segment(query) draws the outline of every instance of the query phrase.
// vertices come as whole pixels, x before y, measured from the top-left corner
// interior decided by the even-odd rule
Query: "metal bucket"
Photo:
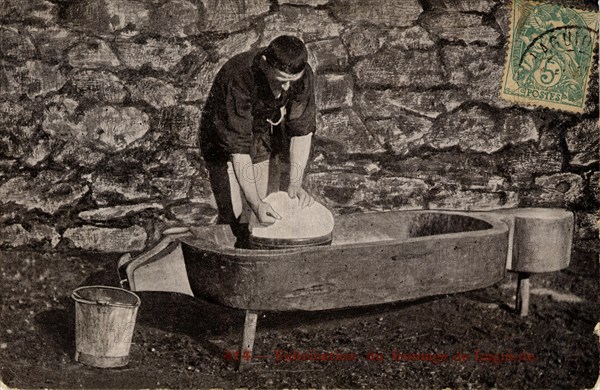
[[[129,352],[135,324],[138,308],[141,302],[140,298],[134,293],[120,288],[104,286],[88,286],[75,289],[71,297],[75,301],[76,339],[76,347],[75,360],[89,366],[104,368],[126,366],[129,361]]]

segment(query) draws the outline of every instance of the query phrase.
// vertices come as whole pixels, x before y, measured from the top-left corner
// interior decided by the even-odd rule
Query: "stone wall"
[[[171,226],[214,223],[216,214],[196,138],[203,103],[217,70],[232,55],[264,44],[282,33],[297,35],[309,45],[311,63],[317,74],[318,128],[313,160],[305,182],[317,199],[339,213],[372,210],[409,209],[459,209],[472,210],[529,206],[565,207],[576,212],[578,246],[596,247],[595,213],[598,207],[598,155],[597,151],[598,77],[595,70],[589,106],[584,116],[515,106],[497,98],[506,48],[509,4],[493,0],[144,0],[2,0],[0,7],[0,246],[112,252],[138,251],[159,237],[161,231]]]

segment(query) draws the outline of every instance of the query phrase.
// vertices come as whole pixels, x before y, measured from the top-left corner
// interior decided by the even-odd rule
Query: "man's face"
[[[277,96],[283,91],[287,91],[290,87],[292,83],[300,79],[303,75],[304,71],[294,74],[287,73],[277,69],[266,63],[265,64],[265,73],[275,96]]]
[[[296,74],[290,74],[271,67],[273,71],[273,77],[275,82],[280,86],[283,91],[287,91],[292,83],[300,79],[303,75],[304,71]]]

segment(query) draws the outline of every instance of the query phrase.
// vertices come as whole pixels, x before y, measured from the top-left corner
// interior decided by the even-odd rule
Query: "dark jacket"
[[[255,164],[268,159],[272,153],[278,153],[289,148],[289,137],[306,135],[316,130],[316,112],[314,92],[314,76],[312,70],[308,64],[302,78],[292,83],[288,91],[283,91],[279,98],[275,99],[266,77],[258,65],[263,48],[238,54],[225,63],[216,76],[204,108],[200,129],[200,145],[204,159],[208,162],[218,162],[227,161],[232,154],[249,154]],[[280,116],[280,109],[284,105],[288,112],[282,124],[272,128],[267,119],[277,123]]]

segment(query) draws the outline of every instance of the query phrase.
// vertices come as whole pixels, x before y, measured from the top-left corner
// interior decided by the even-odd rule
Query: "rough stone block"
[[[56,27],[42,28],[30,27],[29,31],[36,47],[43,60],[61,62],[65,56],[64,52],[77,41],[78,37],[75,33],[67,29]]]
[[[201,31],[222,32],[231,32],[238,31],[247,27],[251,24],[253,19],[257,16],[269,12],[271,4],[269,0],[200,0],[203,5],[203,10],[201,19],[199,23],[199,28]]]
[[[190,202],[201,203],[210,203],[213,208],[217,208],[208,177],[208,175],[204,170],[199,174],[192,178],[192,181],[190,191],[188,195],[188,199]]]
[[[351,57],[359,57],[373,54],[381,48],[384,42],[384,33],[381,29],[368,26],[352,26],[343,30],[341,38]]]
[[[597,119],[585,119],[578,122],[576,125],[565,130],[565,138],[570,155],[570,163],[575,166],[588,166],[599,161],[598,140],[599,132]]]
[[[309,53],[309,62],[312,68],[317,72],[322,72],[328,70],[336,71],[339,70],[344,70],[348,65],[348,53],[340,38],[333,39],[314,42],[307,44],[307,48]]]
[[[9,132],[16,136],[21,137],[25,140],[30,138],[33,134],[33,130],[26,126],[33,124],[33,113],[29,107],[9,101],[0,102],[0,123],[2,123],[2,131]]]
[[[353,81],[350,75],[344,74],[327,74],[317,76],[316,91],[316,104],[318,110],[324,110],[333,108],[348,107],[352,105],[353,93]]]
[[[82,42],[73,47],[69,52],[67,56],[70,65],[76,68],[100,68],[115,67],[120,65],[119,60],[107,43],[101,40],[94,39],[88,41]]]
[[[539,141],[539,135],[538,126],[530,113],[512,112],[508,111],[502,123],[502,128],[501,132],[503,135],[503,141],[514,145],[531,141]]]
[[[57,245],[60,240],[60,235],[51,227],[46,225],[35,223],[29,229],[25,229],[21,224],[14,224],[0,227],[0,245],[3,246],[14,247],[47,245],[53,247]]]
[[[99,33],[108,33],[123,29],[126,27],[135,30],[139,30],[147,26],[150,20],[150,11],[144,2],[132,0],[85,0],[81,2],[72,2],[67,11],[68,17],[73,24]]]
[[[32,138],[36,137],[36,124],[32,115],[32,111],[20,104],[7,101],[5,102],[0,102],[0,122],[2,125],[0,132],[0,152],[5,157],[17,158],[23,161],[31,157],[32,149],[35,146],[32,143]]]
[[[473,190],[489,192],[495,192],[511,189],[507,182],[502,176],[497,163],[497,159],[492,156],[476,153],[436,152],[438,153],[422,153],[417,157],[403,158],[385,162],[384,166],[390,172],[407,177],[421,179],[432,185],[432,192],[439,190]]]
[[[132,142],[127,148],[131,153],[127,152],[127,153],[135,158],[146,158],[150,154],[143,155],[138,153],[143,150],[144,151],[153,152],[162,148],[168,147],[166,143],[167,140],[163,136],[159,131],[156,131],[158,123],[155,121],[159,118],[153,115],[151,125],[151,130],[144,136]]]
[[[462,150],[468,150],[491,153],[500,149],[504,146],[500,135],[495,130],[495,119],[491,113],[479,107],[472,107],[472,108],[461,110],[444,117],[437,121],[435,127],[430,144],[433,148],[447,148],[455,146],[459,146]]]
[[[497,0],[432,0],[430,3],[433,8],[436,8],[451,11],[463,11],[467,12],[470,11],[472,12],[487,13],[491,12],[494,7],[497,3]]]
[[[19,215],[24,211],[22,207],[20,207],[13,205],[4,205],[0,207],[0,225],[8,224],[12,224],[18,221]],[[0,168],[12,170],[19,164],[16,160],[12,160],[2,159],[0,162]],[[10,172],[2,172],[1,176],[3,180],[7,180]]]
[[[56,21],[58,13],[58,9],[57,5],[49,1],[43,0],[29,0],[25,1],[21,0],[3,0],[0,4],[0,19],[15,21],[34,22],[40,22],[46,24]]]
[[[560,174],[547,175],[539,177],[535,179],[535,185],[541,188],[542,192],[537,196],[541,202],[543,202],[547,205],[562,207],[569,204],[575,204],[580,201],[583,195],[584,184],[583,179],[580,175],[569,173],[558,173]]]
[[[301,5],[311,6],[315,7],[327,4],[329,0],[277,0],[279,4]]]
[[[124,86],[121,82],[118,77],[111,73],[103,71],[88,70],[77,73],[71,76],[71,82],[79,95],[85,99],[102,102],[111,103],[122,103],[128,94]]]
[[[429,187],[423,180],[400,177],[382,177],[377,180],[371,182],[369,190],[365,191],[362,197],[365,201],[384,209],[422,209],[424,206],[424,199]]]
[[[529,144],[523,144],[500,152],[499,164],[505,173],[516,188],[522,190],[526,190],[533,187],[534,178],[538,176],[551,173],[560,172],[562,167],[562,158],[561,154],[553,150],[540,150],[533,145]]]
[[[395,28],[390,31],[385,38],[386,44],[392,47],[396,47],[402,50],[427,50],[432,48],[435,44],[427,30],[419,26],[413,26],[413,27],[401,29],[399,28]]]
[[[259,37],[256,31],[252,30],[238,34],[233,34],[221,40],[214,41],[214,45],[219,59],[230,58],[237,54],[248,51],[255,45]]]
[[[442,48],[442,55],[445,65],[448,70],[449,82],[458,85],[472,86],[473,82],[481,79],[485,79],[491,83],[496,82],[496,90],[501,79],[491,79],[489,76],[495,73],[495,69],[502,63],[504,52],[493,48],[476,46],[464,46],[448,45]]]
[[[27,61],[24,67],[20,69],[18,76],[22,91],[26,93],[29,97],[33,98],[37,96],[43,96],[51,92],[60,90],[66,82],[66,79],[60,70],[58,65],[53,66],[40,61]]]
[[[559,133],[555,127],[542,124],[539,129],[540,135],[539,147],[541,151],[542,150],[554,151],[560,154],[562,151],[562,142],[563,142]]]
[[[398,154],[406,154],[425,143],[431,132],[432,122],[424,118],[407,114],[400,114],[394,119],[372,120],[366,120],[366,126],[386,147]]]
[[[185,37],[198,34],[198,21],[199,15],[197,6],[185,0],[171,0],[159,7],[154,13],[151,19],[150,25],[150,29],[154,32],[160,35],[170,37]]]
[[[66,142],[62,148],[53,156],[53,160],[57,163],[73,167],[81,168],[81,167],[89,169],[97,166],[102,161],[105,156],[105,153],[100,152],[77,142]]]
[[[383,148],[369,132],[358,116],[352,109],[347,108],[339,111],[317,115],[317,131],[316,135],[319,140],[331,145],[332,152],[336,153],[371,153],[382,152]]]
[[[139,226],[134,226],[124,229],[96,227],[97,226],[85,226],[81,227],[68,229],[63,233],[63,238],[69,240],[70,246],[76,248],[90,251],[123,253],[133,251],[140,251],[144,249],[147,237],[145,230]]]
[[[187,81],[183,87],[183,99],[185,102],[206,101],[216,75],[226,61],[222,61],[217,63],[209,62],[203,64],[202,68],[193,74],[190,74]]]
[[[198,134],[202,113],[202,111],[197,106],[187,105],[178,105],[161,110],[160,125],[173,136],[178,144],[189,147],[198,147]]]
[[[28,233],[21,224],[14,224],[6,226],[0,226],[0,245],[2,246],[19,247],[27,245],[31,243],[31,239]]]
[[[499,88],[502,75],[502,64],[504,60],[505,50],[487,47],[469,46],[466,47],[460,46],[447,45],[442,50],[442,57],[447,74],[448,74],[449,82],[455,85],[462,86],[473,100],[485,102],[494,106],[502,108],[511,106],[511,103],[505,101],[498,98]]]
[[[445,82],[441,63],[437,54],[435,51],[408,51],[394,50],[390,48],[384,48],[371,57],[360,60],[354,68],[354,73],[358,84],[362,86],[369,85],[405,87],[409,86],[414,87],[430,87],[441,84]]]
[[[192,226],[205,225],[214,222],[217,216],[217,210],[207,203],[192,202],[176,206],[169,208],[169,212],[174,216],[176,220],[188,226]]]
[[[510,3],[507,2],[500,5],[494,14],[495,19],[503,34],[506,35],[509,33],[509,23],[511,11]]]
[[[589,189],[596,203],[599,204],[600,202],[600,172],[596,171],[590,176],[589,183]]]
[[[351,173],[337,172],[324,172],[320,173],[310,173],[305,176],[305,184],[309,192],[320,202],[330,206],[349,206],[358,203],[361,199],[360,189],[366,187],[367,178],[363,175]]]
[[[404,110],[430,118],[437,118],[440,114],[452,111],[458,107],[467,100],[466,93],[461,90],[452,89],[436,90],[420,92],[416,92],[411,89],[407,89],[400,91],[395,91],[387,89],[382,91],[376,90],[368,90],[359,94],[355,100],[355,105],[365,117],[378,118],[391,118],[396,117],[401,114]]]
[[[24,141],[15,140],[7,134],[2,134],[0,137],[0,149],[2,152],[3,158],[8,158],[15,159],[19,166],[32,168],[48,157],[47,150],[39,151],[40,155],[33,155],[39,145],[33,144],[28,140]],[[1,176],[11,177],[11,174],[4,174]]]
[[[208,53],[201,49],[196,49],[184,57],[183,57],[179,63],[173,68],[171,72],[176,75],[177,84],[185,87],[198,73],[202,72],[203,66],[205,64],[209,57]]]
[[[116,108],[111,106],[103,106],[94,108],[86,112],[82,122],[85,132],[76,137],[84,143],[93,143],[99,150],[108,151],[118,151],[127,148],[130,144],[144,136],[149,131],[149,118],[147,114],[133,107]]]
[[[176,104],[179,91],[170,84],[158,79],[149,77],[138,81],[135,85],[130,88],[132,100],[144,101],[156,109],[160,109],[164,107],[172,106]]]
[[[309,42],[329,38],[338,37],[343,26],[331,18],[326,10],[318,10],[311,8],[300,8],[283,5],[277,12],[267,16],[264,20],[265,27],[263,33],[263,37],[260,45],[265,46],[273,39],[280,35],[291,35],[300,37],[305,42]]]
[[[435,148],[446,148],[458,145],[462,150],[469,150],[478,152],[493,153],[510,144],[514,145],[538,139],[537,127],[531,118],[526,115],[511,113],[504,117],[498,119],[492,112],[477,106],[455,112],[436,121],[430,145]],[[502,130],[495,128],[498,122],[502,123]]]
[[[10,176],[11,172],[13,172],[19,165],[17,160],[4,157],[0,159],[0,179],[7,180]],[[2,210],[0,213],[0,222],[2,223],[7,221],[17,216],[14,212],[14,208],[10,208],[9,211]]]
[[[47,102],[45,106],[44,115],[42,126],[43,131],[53,137],[66,140],[72,140],[79,134],[83,132],[83,126],[80,124],[75,122],[75,111],[78,106],[78,102],[65,96],[57,95]]]
[[[36,49],[28,34],[24,31],[19,31],[19,29],[12,27],[0,27],[0,53],[3,57],[21,60],[33,58],[36,54]]]
[[[599,218],[597,214],[582,212],[575,212],[575,227],[574,236],[577,247],[590,251],[597,252],[598,248],[598,222]]]
[[[29,145],[29,149],[23,157],[22,155],[22,160],[24,164],[29,167],[35,167],[48,158],[51,154],[53,150],[53,145],[49,140],[41,139],[34,143]]]
[[[492,210],[502,208],[513,208],[519,205],[518,193],[512,192],[497,192],[493,193],[476,191],[450,191],[438,191],[429,202],[428,205],[430,209],[465,210]]]
[[[108,207],[84,211],[79,213],[77,217],[87,222],[102,222],[114,220],[121,220],[146,211],[163,210],[163,205],[156,203],[142,203],[140,204]]]
[[[18,71],[16,66],[10,63],[0,60],[0,97],[6,97],[12,100],[16,100],[22,93],[22,88],[18,81]]]
[[[351,23],[356,23],[365,22],[379,25],[390,26],[410,26],[415,22],[423,10],[418,0],[391,1],[367,0],[356,1],[354,0],[337,0],[332,2],[332,11],[337,18]]]
[[[373,160],[368,158],[361,158],[357,156],[352,156],[351,160],[343,156],[328,154],[326,155],[322,153],[318,152],[308,165],[307,171],[312,172],[340,172],[353,173],[368,176],[379,172],[383,169],[378,162],[373,162]]]
[[[130,201],[141,201],[156,198],[156,193],[149,191],[146,184],[144,175],[136,173],[131,173],[127,172],[117,176],[105,171],[103,171],[96,174],[93,179],[92,186],[92,198],[100,205],[104,206],[121,200]]]
[[[320,201],[331,207],[344,207],[361,205],[371,210],[396,209],[419,209],[423,207],[423,198],[429,187],[423,180],[400,177],[383,177],[376,180],[370,179],[361,174],[340,172],[309,173],[305,180],[310,193]]]
[[[50,243],[51,246],[54,247],[59,243],[61,237],[53,227],[43,224],[34,222],[30,229],[30,235],[35,243]]]
[[[432,11],[426,14],[421,20],[422,26],[439,39],[443,39],[451,41],[463,41],[467,43],[482,42],[491,45],[496,45],[501,37],[501,34],[493,28],[483,24],[483,17],[478,15],[456,12]]]
[[[156,176],[188,177],[192,177],[198,173],[196,163],[191,160],[185,150],[177,149],[164,150],[163,148],[150,162],[144,165],[144,170],[151,173]]]
[[[72,206],[78,202],[88,190],[87,186],[77,183],[66,181],[57,172],[47,171],[43,171],[34,178],[23,176],[19,176],[11,179],[4,183],[0,188],[0,204],[7,204],[13,203],[25,207],[29,210],[38,209],[49,214],[54,214],[61,208],[67,206]]]
[[[172,42],[150,38],[146,40],[134,42],[123,40],[116,42],[116,50],[123,64],[130,68],[137,70],[146,65],[155,70],[171,71],[184,57],[192,52],[193,48],[189,42]]]
[[[174,201],[179,200],[186,199],[191,186],[191,182],[189,178],[158,177],[150,180],[150,185],[155,188],[160,195],[162,199],[169,201]]]

